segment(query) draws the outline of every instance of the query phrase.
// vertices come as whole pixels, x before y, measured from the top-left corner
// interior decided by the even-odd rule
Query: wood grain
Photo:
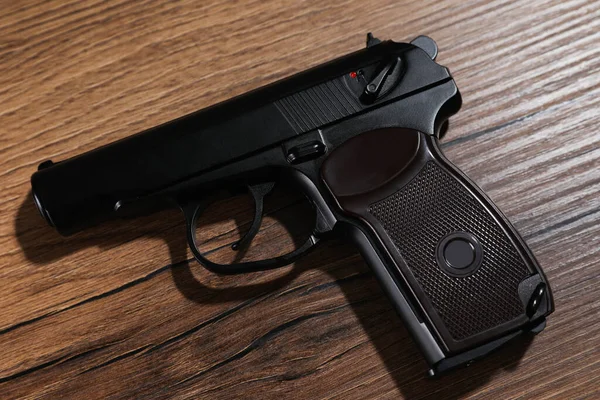
[[[302,1],[110,1],[3,0],[0,16],[0,247],[0,309],[0,398],[19,398],[380,399],[387,398],[426,399],[591,399],[600,397],[600,187],[600,3],[592,1]],[[361,48],[367,31],[400,41],[425,33],[436,39],[440,48],[439,61],[450,68],[463,94],[464,107],[452,120],[444,145],[445,154],[488,193],[524,236],[549,277],[557,305],[546,330],[528,345],[516,345],[471,367],[434,382],[424,378],[424,362],[366,266],[352,248],[332,240],[295,265],[279,271],[232,277],[216,277],[188,260],[181,217],[171,210],[129,223],[110,223],[64,240],[41,220],[29,197],[29,178],[40,161],[65,159]],[[205,245],[222,260],[238,234],[230,214],[242,225],[251,221],[241,199],[224,203],[204,225]],[[296,218],[299,203],[282,195],[271,207],[260,249],[282,246],[292,240],[281,223]]]

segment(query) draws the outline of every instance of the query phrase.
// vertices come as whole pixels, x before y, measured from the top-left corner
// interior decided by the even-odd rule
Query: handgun
[[[369,33],[365,48],[277,82],[64,161],[44,161],[31,178],[33,199],[43,218],[62,235],[69,235],[109,220],[145,215],[171,207],[180,208],[184,216],[188,243],[195,259],[209,270],[221,274],[237,274],[283,267],[299,259],[320,242],[335,236],[354,244],[373,272],[429,365],[428,375],[433,377],[482,357],[517,338],[537,334],[546,327],[546,317],[555,310],[549,284],[533,254],[516,230],[482,190],[443,155],[439,142],[449,118],[459,111],[463,100],[449,70],[435,62],[438,51],[435,41],[423,35],[408,43],[379,40]],[[195,231],[210,194],[220,190],[247,189],[254,199],[255,214],[250,228],[237,244],[240,249],[249,244],[260,229],[264,199],[280,181],[298,189],[315,209],[315,223],[308,238],[288,253],[267,259],[221,264],[208,258],[199,249]]]

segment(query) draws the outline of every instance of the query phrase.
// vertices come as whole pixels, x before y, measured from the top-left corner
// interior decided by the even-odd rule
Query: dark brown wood
[[[189,1],[4,1],[0,12],[0,245],[0,310],[0,393],[2,398],[34,398],[367,399],[390,398],[425,399],[458,398],[594,399],[599,397],[600,349],[600,2],[588,1],[445,1],[408,2],[386,1],[229,2],[225,0]],[[476,181],[516,225],[545,269],[554,290],[556,309],[545,331],[528,346],[516,345],[475,365],[437,381],[426,380],[424,362],[363,261],[350,246],[333,240],[293,266],[279,271],[232,277],[215,276],[190,261],[184,242],[182,219],[175,210],[126,223],[111,223],[64,240],[40,219],[29,196],[29,177],[41,161],[69,157],[180,116],[363,47],[368,30],[383,38],[408,40],[421,33],[435,38],[440,48],[439,61],[450,68],[464,96],[464,107],[452,121],[443,147],[448,157]],[[202,223],[204,245],[218,261],[230,260],[229,245],[240,237],[234,223],[249,223],[245,200],[226,201]],[[292,239],[280,223],[297,219],[299,203],[283,197],[274,200],[253,254],[290,245]]]

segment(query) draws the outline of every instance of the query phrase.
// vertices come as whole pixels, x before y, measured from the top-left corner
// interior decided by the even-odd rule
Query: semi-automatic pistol
[[[368,34],[366,48],[259,89],[59,163],[43,162],[31,179],[34,200],[45,220],[65,236],[108,220],[151,213],[169,207],[180,207],[185,219],[188,243],[195,258],[212,272],[231,274],[276,268],[292,263],[325,238],[338,235],[354,244],[373,271],[430,366],[429,375],[434,376],[481,357],[521,335],[540,332],[554,307],[549,284],[533,255],[520,235],[482,190],[444,156],[439,145],[447,120],[461,108],[461,96],[448,69],[436,63],[437,47],[432,39],[421,35],[408,44],[379,40]],[[248,189],[255,202],[256,214],[247,234],[235,245],[241,250],[249,244],[260,229],[264,197],[282,180],[300,190],[313,206],[316,214],[313,232],[291,252],[270,259],[222,265],[209,259],[199,250],[195,225],[214,191]]]

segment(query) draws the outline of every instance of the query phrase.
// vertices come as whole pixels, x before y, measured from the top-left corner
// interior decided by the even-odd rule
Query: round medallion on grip
[[[482,249],[480,244],[474,235],[464,232],[453,232],[440,240],[437,247],[437,262],[441,269],[448,274],[455,277],[464,277],[470,275],[478,269],[481,264],[482,258]]]
[[[460,238],[455,238],[448,242],[445,246],[443,251],[443,255],[447,263],[453,268],[462,269],[466,268],[471,265],[475,258],[475,250],[472,244],[467,240]]]

